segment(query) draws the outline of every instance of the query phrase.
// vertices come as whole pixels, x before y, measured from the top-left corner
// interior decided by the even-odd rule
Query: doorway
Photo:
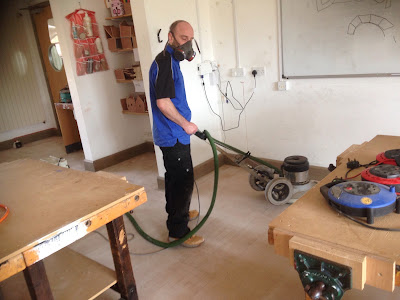
[[[52,102],[54,106],[65,148],[67,153],[82,149],[82,146],[77,123],[74,116],[73,107],[68,89],[66,89],[68,84],[66,74],[62,62],[62,55],[60,51],[57,39],[58,39],[49,2],[37,8],[31,8],[32,18],[34,25],[44,68]],[[50,40],[50,33],[52,36],[52,40]]]

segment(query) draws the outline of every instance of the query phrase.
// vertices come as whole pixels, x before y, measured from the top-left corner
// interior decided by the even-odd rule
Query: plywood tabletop
[[[275,229],[282,230],[289,233],[289,235],[306,237],[341,247],[355,250],[372,256],[376,256],[395,261],[397,265],[400,265],[400,232],[377,231],[366,228],[340,215],[331,208],[320,192],[320,186],[332,181],[336,177],[344,177],[347,171],[346,163],[342,163],[331,173],[295,203],[289,207],[269,224],[270,236]],[[376,155],[387,150],[400,148],[400,137],[379,135],[369,142],[362,145],[355,151],[349,153],[345,160],[347,162],[347,158],[359,160],[361,164],[365,164],[375,160]],[[379,227],[400,228],[400,215],[392,213],[383,217],[379,217],[375,218],[374,226]],[[352,171],[349,176],[361,172],[362,168],[357,170]],[[360,180],[360,177],[353,179]]]
[[[0,223],[0,264],[20,253],[55,235],[62,229],[97,215],[101,215],[103,219],[108,217],[100,213],[123,203],[124,212],[131,210],[135,200],[146,198],[144,188],[116,178],[101,176],[91,172],[85,172],[59,167],[40,161],[27,159],[0,164],[0,203],[7,205],[10,209],[10,213],[6,220]],[[113,220],[102,220],[108,222]]]

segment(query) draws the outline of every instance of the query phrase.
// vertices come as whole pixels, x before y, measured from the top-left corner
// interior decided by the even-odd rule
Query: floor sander
[[[246,153],[234,147],[214,139],[217,150],[222,153],[236,165],[246,170],[249,174],[249,183],[252,188],[257,191],[264,191],[265,197],[268,201],[275,205],[280,205],[293,203],[312,187],[318,183],[318,181],[309,179],[309,163],[306,157],[297,155],[286,157],[280,169],[267,162],[252,156],[250,152]],[[205,140],[204,133],[198,132],[195,135]],[[227,149],[237,154],[235,155],[226,151]]]

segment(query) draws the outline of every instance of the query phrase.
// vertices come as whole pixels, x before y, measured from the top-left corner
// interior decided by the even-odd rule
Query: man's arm
[[[186,120],[178,111],[170,99],[171,98],[160,98],[162,99],[157,99],[157,106],[164,115],[169,119],[175,123],[182,127],[187,134],[191,135],[197,132],[198,128],[196,124],[193,123]]]

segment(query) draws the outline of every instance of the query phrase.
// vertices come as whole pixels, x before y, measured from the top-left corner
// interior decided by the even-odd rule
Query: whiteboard
[[[280,21],[282,73],[283,78],[354,76],[400,76],[400,0],[280,0],[281,17]]]

